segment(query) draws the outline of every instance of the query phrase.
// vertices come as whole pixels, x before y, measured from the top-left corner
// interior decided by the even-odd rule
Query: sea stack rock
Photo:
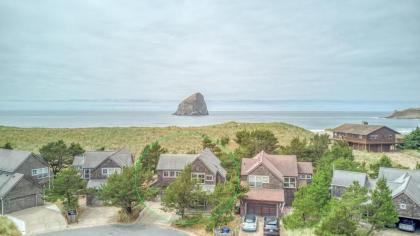
[[[201,93],[195,93],[182,101],[178,106],[178,108],[174,115],[183,116],[201,116],[208,115],[208,113],[207,106],[205,102],[204,97]]]

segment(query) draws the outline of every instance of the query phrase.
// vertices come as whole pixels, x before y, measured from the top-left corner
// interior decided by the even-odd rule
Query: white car
[[[249,232],[253,232],[257,231],[258,223],[257,217],[254,215],[246,215],[244,218],[242,225],[242,230],[245,231]]]
[[[398,229],[403,230],[401,231],[415,232],[416,230],[416,222],[414,220],[408,219],[401,219],[398,225]]]

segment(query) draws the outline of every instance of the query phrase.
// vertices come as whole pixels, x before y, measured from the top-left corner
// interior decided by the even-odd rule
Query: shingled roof
[[[359,124],[344,124],[339,126],[332,130],[335,132],[347,133],[361,135],[368,135],[380,129],[385,128],[386,128],[397,134],[399,134],[398,132],[386,126],[382,125],[377,125]]]
[[[75,157],[73,161],[73,166],[77,166],[88,169],[93,169],[97,167],[102,163],[109,158],[111,159],[121,167],[131,166],[133,163],[132,155],[128,149],[124,148],[116,151],[88,151],[81,155]]]
[[[208,168],[211,171],[215,174],[219,173],[222,177],[226,178],[226,170],[221,166],[221,162],[213,153],[210,149],[206,148],[199,154],[162,154],[160,155],[158,164],[156,170],[183,170],[185,167],[187,165],[194,162],[196,160],[201,160]]]
[[[348,187],[354,183],[352,182],[358,182],[360,186],[367,186],[367,174],[365,173],[349,171],[339,170],[334,170],[331,185],[344,187]]]
[[[3,197],[8,194],[8,193],[24,176],[24,175],[19,173],[9,174],[3,173],[5,174],[0,174],[0,197]]]
[[[403,193],[412,199],[416,204],[420,205],[420,170],[410,170],[391,168],[380,167],[379,174],[379,178],[385,178],[388,186],[392,192],[392,196],[393,198]]]
[[[0,149],[0,171],[9,172],[13,173],[22,163],[26,161],[26,160],[31,154],[31,152],[15,150],[4,149]]]
[[[260,165],[264,165],[274,175],[281,180],[285,176],[298,176],[299,170],[305,171],[302,173],[312,174],[313,170],[312,167],[312,163],[308,162],[300,162],[300,166],[298,164],[296,155],[274,155],[268,154],[262,151],[252,158],[246,158],[242,159],[241,171],[241,175],[248,175]]]

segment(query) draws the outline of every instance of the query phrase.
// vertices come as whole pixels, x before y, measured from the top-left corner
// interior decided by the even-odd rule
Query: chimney
[[[363,126],[364,125],[368,125],[368,122],[366,121],[362,121]]]

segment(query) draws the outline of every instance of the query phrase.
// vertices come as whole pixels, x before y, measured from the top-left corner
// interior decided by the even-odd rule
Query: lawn
[[[20,231],[18,230],[16,226],[12,221],[7,218],[3,216],[0,216],[0,235],[11,236],[17,236],[21,235]]]
[[[280,144],[288,144],[295,137],[309,138],[313,135],[311,132],[299,127],[283,123],[242,123],[230,122],[225,124],[197,127],[177,127],[173,126],[169,127],[113,127],[107,128],[103,127],[93,128],[21,128],[0,126],[0,146],[9,141],[15,149],[37,152],[42,145],[61,139],[68,143],[75,142],[81,144],[85,150],[96,150],[104,146],[108,150],[117,149],[122,147],[126,147],[134,153],[138,155],[145,145],[162,137],[167,137],[160,141],[161,145],[174,153],[194,153],[201,150],[201,134],[207,135],[213,139],[218,139],[224,136],[228,136],[231,140],[229,145],[232,149],[236,145],[232,140],[235,136],[236,132],[242,130],[267,129],[272,131],[278,139]]]
[[[355,156],[355,160],[359,162],[366,162],[367,164],[371,164],[375,162],[380,159],[383,155],[388,155],[394,164],[399,164],[403,166],[408,168],[413,169],[416,167],[417,162],[420,163],[420,152],[415,150],[404,150],[395,152],[383,153],[378,153],[354,150],[353,152]]]

